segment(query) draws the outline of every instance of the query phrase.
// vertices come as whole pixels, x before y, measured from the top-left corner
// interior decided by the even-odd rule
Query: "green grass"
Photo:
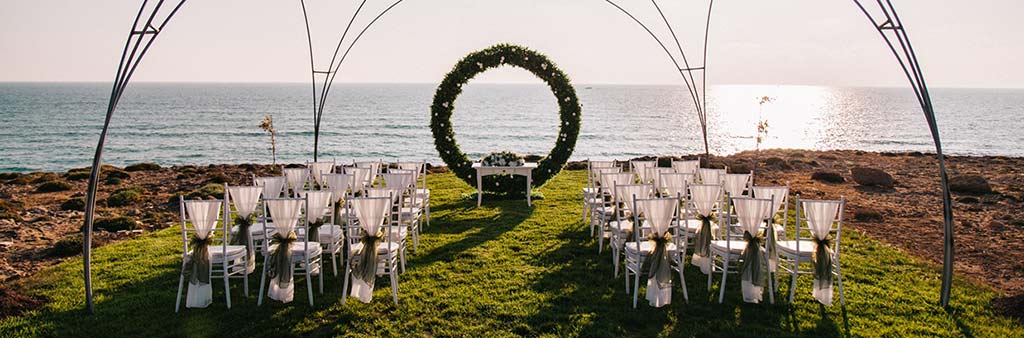
[[[185,309],[177,315],[173,311],[180,259],[180,233],[168,229],[97,249],[93,260],[96,314],[84,314],[80,260],[74,259],[30,276],[13,286],[46,300],[44,308],[0,321],[0,336],[135,336],[367,336],[696,336],[779,337],[885,336],[1024,337],[1024,327],[1019,322],[993,315],[988,304],[998,293],[976,283],[957,278],[949,312],[936,305],[940,281],[937,267],[851,231],[844,231],[843,256],[847,304],[844,311],[838,304],[823,308],[810,295],[811,277],[800,278],[794,305],[743,304],[738,280],[730,277],[724,305],[710,300],[704,275],[690,266],[687,274],[691,301],[685,304],[677,286],[671,305],[659,309],[648,307],[642,298],[638,309],[633,309],[621,278],[614,278],[608,254],[597,255],[595,243],[580,218],[579,198],[584,179],[582,171],[566,171],[539,190],[546,196],[528,209],[522,200],[488,201],[480,208],[459,196],[473,190],[451,174],[429,176],[433,195],[433,222],[421,237],[419,251],[408,256],[408,271],[400,276],[400,305],[392,305],[386,278],[379,278],[373,303],[340,302],[341,278],[325,276],[325,295],[316,294],[316,306],[308,307],[304,280],[297,279],[295,302],[288,304],[271,302],[256,306],[258,275],[251,279],[252,296],[244,298],[239,280],[232,283],[233,308],[225,309],[221,284],[214,282],[214,305],[205,309]],[[779,291],[787,292],[788,282]]]

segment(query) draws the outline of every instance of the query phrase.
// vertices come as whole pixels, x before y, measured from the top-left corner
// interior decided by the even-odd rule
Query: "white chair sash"
[[[332,192],[328,191],[302,191],[299,196],[306,198],[308,202],[308,209],[306,213],[307,220],[309,223],[313,223],[321,219],[326,215],[332,200]]]
[[[626,204],[627,208],[631,210],[636,210],[633,199],[645,199],[650,198],[653,189],[651,185],[615,185],[616,198],[617,200]]]
[[[242,218],[247,218],[255,212],[264,189],[259,187],[241,186],[229,186],[228,189],[230,198],[236,209],[238,216]]]
[[[671,303],[671,271],[667,248],[668,241],[665,236],[671,224],[678,202],[673,197],[664,199],[650,199],[637,201],[638,210],[643,213],[646,221],[650,224],[653,238],[652,239],[655,243],[654,249],[648,259],[651,260],[649,277],[647,283],[646,298],[653,307],[661,307]]]
[[[722,194],[722,187],[719,185],[702,185],[689,186],[691,196],[692,204],[699,215],[704,218],[710,218],[716,204],[720,201]],[[691,261],[692,264],[699,267],[703,273],[708,274],[711,272],[711,264],[710,257],[703,253],[708,253],[710,242],[714,237],[711,229],[705,229],[703,224],[695,235],[695,247]],[[705,230],[707,230],[708,234],[704,234]]]
[[[381,175],[385,185],[390,188],[401,189],[405,189],[411,187],[415,182],[415,178],[414,174],[402,174],[389,173]]]
[[[720,169],[700,168],[697,171],[703,184],[722,184],[722,175],[724,174],[724,170]]]
[[[187,200],[185,203],[186,210],[191,218],[196,237],[204,240],[208,238],[216,224],[221,210],[221,201],[214,201]],[[186,308],[204,308],[208,306],[212,303],[212,285],[209,283],[194,283],[190,282],[187,289],[186,304]],[[208,270],[206,279],[209,280],[209,275],[213,272]]]
[[[751,175],[749,174],[726,174],[723,185],[726,192],[731,197],[739,197],[744,195]]]
[[[764,251],[759,239],[760,231],[766,220],[773,212],[771,199],[737,198],[732,200],[736,209],[737,217],[744,233],[747,243],[742,255],[744,260],[741,266],[741,285],[744,302],[758,303],[762,300],[763,292],[763,282],[768,275],[764,273],[765,265]]]
[[[807,221],[809,229],[815,239],[815,250],[816,256],[822,253],[830,255],[832,254],[831,248],[827,247],[823,248],[819,248],[819,241],[827,239],[830,233],[833,223],[836,219],[840,205],[840,203],[833,201],[802,201],[803,208]],[[812,292],[815,299],[825,305],[830,306],[832,302],[833,289],[831,269],[829,269],[826,276],[819,276],[817,272],[815,273]],[[831,265],[831,256],[829,260]]]
[[[371,198],[361,198],[352,200],[352,209],[361,226],[365,232],[365,236],[370,236],[379,237],[381,227],[386,218],[387,212],[391,205],[389,199]],[[354,297],[364,303],[370,303],[374,286],[373,281],[364,281],[353,274],[352,279],[352,288],[349,296]],[[363,253],[364,255],[376,252],[376,248],[369,248],[363,247]],[[376,266],[376,262],[371,263]]]
[[[347,191],[351,189],[351,185],[353,181],[353,175],[347,174],[327,174],[323,176],[328,189],[332,194],[333,202],[338,203],[343,199]]]
[[[691,160],[687,161],[676,161],[672,163],[672,169],[677,173],[681,173],[696,174],[697,169],[699,168],[699,160]]]
[[[300,218],[303,205],[306,201],[290,199],[283,200],[267,200],[266,204],[270,212],[273,222],[278,234],[287,236],[293,233],[296,225]],[[292,275],[286,276],[278,276],[270,280],[270,286],[268,292],[269,298],[286,303],[293,301],[294,291],[294,285]],[[289,268],[293,269],[295,264],[290,264]]]
[[[360,190],[365,187],[367,187],[373,183],[373,180],[376,173],[372,168],[350,167],[345,168],[345,173],[353,175],[354,179],[354,183],[352,184],[351,188]]]
[[[611,191],[612,187],[616,185],[622,185],[633,184],[634,180],[632,173],[617,173],[601,174],[599,182],[603,189],[607,189],[607,191]]]
[[[304,189],[305,184],[309,177],[309,168],[285,168],[283,171],[285,176],[287,180],[288,185],[292,190],[297,192]]]
[[[259,177],[255,179],[256,185],[263,188],[262,198],[279,198],[285,189],[287,182],[285,177]]]
[[[318,184],[321,185],[325,184],[324,175],[329,174],[334,172],[335,162],[313,162],[308,164],[309,170],[312,175],[313,180]]]

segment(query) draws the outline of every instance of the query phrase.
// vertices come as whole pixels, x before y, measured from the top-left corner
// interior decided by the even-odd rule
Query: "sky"
[[[603,0],[405,0],[373,25],[353,48],[336,81],[362,83],[438,83],[462,55],[502,42],[520,44],[546,54],[578,84],[680,84],[680,76],[658,44],[638,25]],[[715,4],[709,35],[707,74],[709,84],[788,84],[842,86],[903,86],[907,84],[896,62],[878,34],[852,1],[788,0],[766,1],[718,0]],[[309,52],[300,0],[188,0],[159,37],[137,72],[134,81],[170,82],[310,82]],[[129,28],[141,2],[122,0],[43,0],[35,1],[3,1],[0,6],[0,81],[111,81]],[[1024,88],[1024,21],[1019,18],[1024,2],[1004,0],[953,1],[949,0],[893,0],[909,33],[931,87]],[[359,0],[306,0],[318,68],[325,68],[341,33]],[[700,64],[706,0],[660,0],[691,62]],[[675,44],[648,0],[616,0],[652,28],[666,43]],[[475,82],[536,82],[526,71],[500,68],[481,75]],[[392,0],[368,0],[354,27],[361,29]]]

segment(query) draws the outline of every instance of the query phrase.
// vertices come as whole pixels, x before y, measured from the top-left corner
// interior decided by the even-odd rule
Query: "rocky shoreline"
[[[919,257],[938,263],[942,256],[942,224],[940,191],[935,155],[919,153],[883,153],[855,151],[762,150],[712,158],[711,166],[727,166],[734,172],[756,171],[755,185],[790,184],[792,191],[806,198],[837,198],[844,195],[848,200],[845,225]],[[1024,229],[1024,157],[948,157],[949,171],[954,183],[956,273],[985,283],[1008,294],[1005,306],[1019,309],[1020,299],[1024,298]],[[80,253],[83,197],[88,174],[86,169],[74,169],[64,173],[0,173],[0,290],[6,284]],[[280,171],[278,167],[254,164],[162,167],[154,164],[138,164],[124,168],[104,167],[99,190],[96,239],[96,246],[133,237],[145,232],[172,226],[178,219],[176,196],[183,193],[192,197],[222,197],[222,184],[249,184],[253,175],[269,175]],[[578,169],[585,166],[577,162],[568,164],[567,169]],[[437,173],[446,169],[440,167],[431,169]],[[664,157],[660,161],[667,162],[672,158]]]

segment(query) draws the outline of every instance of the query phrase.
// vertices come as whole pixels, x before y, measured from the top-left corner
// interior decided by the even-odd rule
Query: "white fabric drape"
[[[752,240],[757,237],[763,224],[765,219],[771,215],[772,211],[770,199],[739,198],[732,200],[736,210],[737,216],[743,231],[750,234]],[[744,301],[751,303],[758,303],[762,300],[763,294],[763,286],[755,285],[755,281],[751,280],[746,272],[741,271],[741,285]],[[754,249],[758,258],[762,260],[764,256],[763,249],[760,245],[751,245],[749,241],[745,250]],[[756,265],[748,266],[748,269],[762,269],[761,263]]]
[[[672,221],[674,214],[675,208],[678,203],[675,199],[656,199],[652,200],[645,200],[637,202],[639,210],[644,214],[645,218],[651,227],[652,235],[658,238],[663,238],[667,232]],[[656,272],[653,263],[647,285],[646,298],[651,306],[660,307],[671,303],[671,274],[669,274],[666,283],[662,283],[657,280]],[[668,260],[664,260],[660,262],[651,262],[659,264],[668,264]],[[651,255],[648,259],[659,259]],[[667,242],[662,244],[667,246]],[[663,268],[668,269],[668,265]]]
[[[625,203],[628,209],[636,211],[633,199],[645,199],[650,197],[652,190],[652,185],[619,185],[615,187],[616,197],[619,202]]]
[[[838,213],[839,203],[820,201],[803,201],[803,207],[806,217],[809,229],[813,236],[819,241],[828,238],[834,221]],[[832,305],[833,287],[832,283],[825,283],[818,280],[817,275],[814,280],[812,289],[814,298],[825,305]],[[815,251],[817,251],[817,243],[815,243]]]
[[[325,174],[324,179],[329,191],[332,193],[333,202],[337,203],[341,201],[350,187],[353,176],[349,174]]]
[[[634,181],[632,173],[625,173],[620,172],[614,173],[604,174],[600,175],[599,183],[601,184],[601,188],[609,192],[612,190],[615,185],[622,185],[633,184]]]
[[[262,193],[263,189],[259,187],[243,186],[229,186],[228,189],[231,200],[234,205],[239,218],[248,219],[255,211]],[[248,274],[255,271],[255,256],[249,245],[248,240],[246,243],[242,243],[247,249],[248,260],[247,269]],[[243,231],[240,227],[238,231]],[[235,236],[241,236],[240,233]]]
[[[647,168],[651,168],[656,167],[656,161],[631,161],[631,170],[635,173],[642,183],[650,183],[652,178],[648,176]]]
[[[699,160],[691,160],[689,161],[677,161],[672,163],[672,169],[677,173],[684,173],[695,174],[699,166]]]
[[[366,168],[371,170],[371,177],[372,177],[380,173],[381,173],[381,169],[382,163],[378,161],[373,161],[375,162],[360,162],[356,163],[356,167],[362,168]]]
[[[308,164],[309,169],[313,179],[319,186],[325,184],[324,175],[329,174],[334,172],[335,162],[314,162]]]
[[[279,198],[284,190],[286,186],[287,182],[285,177],[258,177],[256,180],[256,185],[263,188],[263,198]]]
[[[354,199],[352,203],[353,212],[359,221],[360,225],[368,236],[380,236],[380,229],[387,215],[386,212],[390,208],[391,204],[388,199],[373,198],[367,199]],[[374,286],[352,275],[352,288],[349,296],[355,297],[365,303],[370,303]],[[367,250],[376,250],[376,248],[363,248],[364,252]]]
[[[720,185],[694,185],[689,187],[692,203],[698,214],[705,217],[710,217],[716,204],[721,199],[722,189]],[[699,267],[704,274],[709,274],[711,271],[711,263],[710,259],[694,251],[691,261],[692,264]]]
[[[201,239],[207,239],[210,235],[217,222],[221,209],[221,201],[209,201],[189,200],[184,203],[191,220],[195,231],[195,236]],[[187,289],[186,304],[186,308],[204,308],[208,306],[212,303],[212,285],[209,283],[201,284],[194,284],[190,282]],[[213,271],[207,271],[210,275]],[[213,263],[211,260],[211,269]]]
[[[786,206],[789,187],[785,186],[759,187],[751,187],[754,198],[771,198],[775,210],[772,216],[782,213]],[[776,272],[779,264],[777,256],[774,251],[770,251],[771,255],[769,255],[769,268],[772,273]],[[777,238],[768,238],[767,244],[771,250],[774,250],[775,242]],[[772,234],[776,236],[779,235],[774,232],[778,230],[773,229]],[[782,227],[784,229],[785,224],[778,224],[778,227]],[[774,219],[772,224],[775,224]]]
[[[273,219],[273,222],[278,234],[286,236],[294,232],[296,224],[300,218],[301,211],[305,202],[301,200],[286,199],[288,200],[270,200],[266,201],[267,206]],[[270,279],[270,285],[268,293],[269,298],[286,303],[293,301],[294,291],[294,284],[292,279],[284,280],[281,277]],[[294,269],[294,262],[288,267]]]
[[[722,184],[722,176],[725,170],[719,169],[699,168],[697,171],[703,184]]]
[[[354,176],[354,183],[351,188],[361,190],[366,187],[372,184],[374,177],[375,173],[372,168],[350,167],[345,168],[345,174],[350,174]]]
[[[307,220],[309,223],[313,223],[321,219],[327,212],[331,202],[332,194],[330,191],[302,191],[299,195],[307,199],[309,208],[306,213]]]
[[[390,188],[401,189],[405,189],[411,187],[415,182],[415,178],[414,174],[395,174],[389,173],[387,174],[382,174],[381,176],[383,180],[385,185]]]
[[[285,168],[283,171],[285,176],[287,180],[288,185],[293,192],[297,192],[304,189],[305,184],[309,177],[309,168]]]
[[[731,197],[736,197],[743,196],[746,190],[747,184],[750,178],[750,174],[726,174],[723,185],[726,192]]]

